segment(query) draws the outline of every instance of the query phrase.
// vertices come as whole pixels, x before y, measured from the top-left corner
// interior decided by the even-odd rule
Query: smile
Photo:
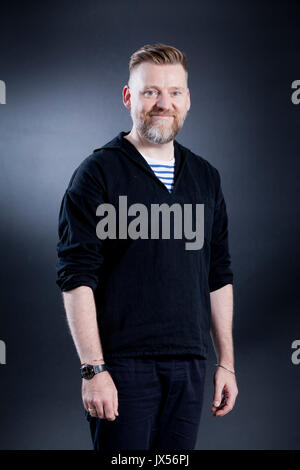
[[[160,119],[169,119],[174,117],[172,116],[156,115],[155,115],[150,116],[153,118]]]

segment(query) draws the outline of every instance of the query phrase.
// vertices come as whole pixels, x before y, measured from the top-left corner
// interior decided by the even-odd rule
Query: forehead
[[[142,88],[146,86],[170,87],[174,86],[175,87],[179,86],[184,87],[187,85],[186,80],[186,72],[181,64],[156,64],[144,62],[137,66],[135,70],[133,70],[132,75],[132,81],[137,88]]]

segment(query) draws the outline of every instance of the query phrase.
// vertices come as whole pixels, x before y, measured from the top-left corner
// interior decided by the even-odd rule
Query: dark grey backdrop
[[[121,100],[121,91],[128,78],[129,55],[145,43],[162,42],[181,48],[188,56],[192,105],[184,127],[176,139],[220,169],[230,222],[230,243],[235,279],[235,329],[236,365],[239,393],[235,409],[225,417],[217,419],[211,416],[212,386],[215,358],[211,346],[202,420],[199,430],[198,449],[299,449],[299,367],[291,362],[292,341],[300,338],[299,303],[299,207],[300,107],[291,102],[291,83],[300,78],[299,55],[300,48],[299,3],[290,1],[150,1],[50,1],[14,1],[9,6],[1,4],[0,53],[0,77],[7,85],[7,104],[0,105],[1,205],[1,311],[0,338],[7,344],[7,365],[0,365],[0,449],[91,449],[88,425],[83,416],[77,355],[68,331],[59,291],[55,283],[55,266],[58,210],[63,193],[74,169],[95,148],[105,143],[122,130],[131,130],[131,119]]]

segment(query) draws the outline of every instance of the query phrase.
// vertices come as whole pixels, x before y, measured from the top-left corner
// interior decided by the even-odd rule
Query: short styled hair
[[[178,49],[172,46],[161,43],[154,44],[147,44],[143,46],[131,55],[129,63],[129,82],[131,77],[132,71],[140,64],[144,62],[154,63],[159,65],[166,64],[181,64],[186,72],[186,78],[188,78],[187,61],[186,55]]]

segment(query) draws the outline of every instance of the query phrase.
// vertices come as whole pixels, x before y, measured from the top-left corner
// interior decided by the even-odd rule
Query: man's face
[[[129,86],[124,87],[124,104],[129,108],[134,125],[142,137],[153,143],[160,144],[164,144],[174,139],[183,125],[185,119],[190,106],[190,95],[187,85],[186,73],[181,64],[168,64],[158,65],[145,62],[136,67],[132,74]]]

